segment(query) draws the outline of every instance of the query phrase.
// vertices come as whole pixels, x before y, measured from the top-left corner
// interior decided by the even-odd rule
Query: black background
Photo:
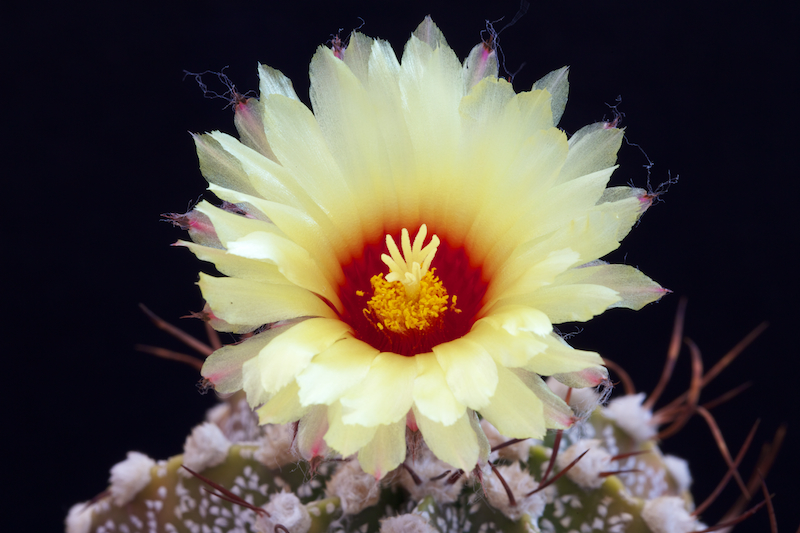
[[[4,181],[11,189],[3,209],[6,363],[5,382],[11,385],[5,410],[12,417],[4,432],[13,447],[3,458],[12,466],[4,481],[13,498],[2,520],[6,531],[59,531],[68,507],[105,489],[109,468],[133,448],[160,459],[180,452],[186,435],[214,398],[197,394],[195,370],[134,351],[137,342],[181,348],[139,313],[138,302],[201,336],[200,325],[178,317],[202,307],[196,280],[200,264],[186,250],[169,248],[183,233],[158,219],[161,212],[184,211],[205,192],[188,131],[233,130],[232,113],[223,100],[208,100],[184,71],[224,70],[242,92],[257,88],[256,66],[259,61],[284,71],[307,103],[307,65],[316,47],[342,28],[343,35],[364,22],[361,32],[390,40],[397,53],[424,15],[431,14],[461,58],[478,42],[486,19],[512,18],[519,3],[507,2],[289,2],[86,3],[14,7],[4,18]],[[675,293],[639,312],[613,310],[584,325],[572,342],[577,347],[597,350],[627,367],[640,390],[652,391],[661,369],[679,296],[689,297],[686,333],[702,348],[708,367],[762,320],[772,325],[705,393],[705,401],[749,379],[752,389],[714,411],[731,448],[737,451],[755,418],[763,421],[743,471],[748,476],[757,449],[783,421],[789,424],[787,442],[768,480],[782,529],[792,532],[800,522],[797,500],[799,421],[797,415],[797,231],[795,203],[798,75],[797,15],[776,3],[736,9],[727,4],[612,2],[535,3],[524,18],[500,35],[508,72],[526,63],[513,82],[522,91],[550,70],[570,64],[570,99],[561,126],[570,134],[583,125],[609,117],[619,94],[627,140],[640,146],[653,162],[652,185],[681,176],[610,259],[636,266]],[[726,469],[706,426],[697,418],[662,448],[690,459],[698,501],[709,494]],[[646,159],[637,147],[623,144],[614,183],[646,186]],[[689,385],[688,358],[684,352],[665,398],[670,400]],[[704,516],[712,524],[737,497],[732,486]],[[765,511],[741,526],[740,531],[768,531]]]

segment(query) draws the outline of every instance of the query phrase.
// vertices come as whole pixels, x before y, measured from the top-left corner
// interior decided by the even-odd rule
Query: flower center
[[[402,255],[391,235],[386,235],[386,242],[390,255],[382,254],[381,259],[391,270],[385,277],[381,274],[374,275],[370,280],[373,290],[373,296],[368,302],[364,312],[368,319],[373,317],[375,326],[380,330],[386,328],[395,333],[405,333],[411,330],[424,331],[441,324],[441,319],[448,308],[449,297],[443,283],[430,266],[440,242],[437,236],[433,235],[429,244],[423,248],[423,244],[427,233],[427,227],[423,223],[412,246],[407,229],[403,228],[401,237]],[[455,306],[456,295],[450,308],[457,313],[461,312]]]
[[[476,319],[487,285],[483,280],[480,267],[470,265],[465,249],[453,247],[434,234],[425,246],[428,228],[422,224],[412,242],[408,229],[403,229],[399,234],[387,235],[384,242],[366,243],[362,255],[342,265],[346,280],[339,288],[339,295],[344,307],[341,319],[351,325],[357,338],[380,350],[410,356],[431,351],[433,346],[461,337],[467,333]],[[431,267],[435,257],[436,267]]]

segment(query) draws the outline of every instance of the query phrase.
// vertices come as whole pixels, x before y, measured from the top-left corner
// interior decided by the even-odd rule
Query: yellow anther
[[[374,317],[376,326],[381,330],[385,327],[396,333],[403,333],[412,330],[423,331],[437,324],[445,311],[447,311],[449,298],[442,282],[434,273],[434,268],[424,274],[419,283],[419,289],[416,300],[409,298],[403,284],[398,281],[389,281],[379,274],[371,278],[371,283],[373,287],[373,297],[368,301],[368,306]]]

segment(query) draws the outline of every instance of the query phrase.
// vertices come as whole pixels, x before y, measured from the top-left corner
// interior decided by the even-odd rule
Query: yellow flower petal
[[[287,327],[278,327],[253,336],[240,344],[227,345],[217,350],[206,359],[202,371],[202,376],[213,383],[217,391],[223,394],[231,394],[243,388],[242,367],[246,362],[256,357],[262,348],[270,342],[278,335],[286,331]]]
[[[330,404],[341,397],[348,390],[359,383],[366,377],[372,363],[380,351],[365,343],[347,335],[314,357],[311,362],[297,378],[300,389],[300,397],[302,405],[317,404]]]
[[[274,265],[267,265],[262,262],[240,257],[233,256],[223,249],[204,246],[191,242],[179,241],[174,245],[186,247],[201,260],[213,263],[218,270],[227,276],[256,281],[263,283],[293,285]]]
[[[247,177],[247,189],[236,183],[228,184],[221,180],[214,180],[212,183],[223,188],[229,189],[255,197],[271,201],[277,201],[315,213],[320,212],[319,208],[288,171],[279,164],[242,144],[233,137],[224,133],[216,131],[201,137],[209,147],[215,147],[217,159],[228,161],[233,160]]]
[[[540,336],[548,335],[553,329],[548,315],[540,310],[522,305],[508,305],[494,310],[487,316],[479,320],[479,322],[488,324],[497,329],[502,329],[512,335],[517,335],[521,332],[528,332]]]
[[[313,115],[302,103],[277,95],[271,95],[265,99],[264,106],[265,111],[264,122],[271,134],[269,140],[275,154],[286,169],[292,173],[298,184],[328,216],[335,227],[339,228],[349,250],[353,253],[357,252],[364,241],[358,216],[359,210],[355,207],[352,190],[342,175],[326,144],[325,139]],[[325,176],[325,180],[320,180],[318,176]]]
[[[548,376],[558,373],[573,372],[603,365],[603,359],[597,353],[574,349],[555,334],[539,339],[546,344],[546,349],[535,354],[523,365],[517,365],[542,376]]]
[[[503,301],[511,305],[518,302],[533,306],[542,311],[556,324],[573,321],[586,321],[603,312],[611,306],[621,300],[619,293],[612,289],[599,285],[579,284],[545,287],[528,296],[513,297]]]
[[[542,438],[546,431],[543,403],[513,372],[501,366],[497,367],[498,382],[497,389],[489,404],[483,407],[480,411],[481,415],[492,423],[500,433],[510,438]]]
[[[270,394],[276,393],[294,379],[300,372],[306,368],[313,357],[325,350],[346,334],[350,329],[348,325],[338,320],[322,318],[316,318],[307,320],[296,325],[276,337],[259,352],[257,358],[253,359],[249,371],[261,376],[262,387]]]
[[[604,286],[614,290],[619,293],[620,300],[608,307],[623,307],[638,310],[648,304],[658,300],[668,291],[633,267],[626,265],[616,265],[600,263],[575,269],[565,273],[558,278],[557,284],[562,285],[577,283],[595,284]]]
[[[369,443],[374,437],[377,431],[380,426],[365,427],[359,424],[345,424],[342,419],[344,410],[340,402],[336,401],[331,404],[327,409],[328,417],[328,429],[325,435],[325,440],[329,446],[339,452],[343,457],[347,457],[355,453]]]
[[[283,424],[299,420],[309,411],[310,407],[304,407],[299,403],[298,392],[299,388],[295,381],[289,384],[271,398],[268,402],[261,407],[255,410],[259,420],[259,424]]]
[[[363,470],[379,479],[396,468],[404,461],[406,452],[405,429],[405,417],[403,419],[393,424],[377,426],[375,434],[372,440],[358,452],[358,460]]]
[[[299,100],[296,94],[290,79],[285,76],[279,71],[268,66],[259,64],[258,70],[259,74],[259,92],[262,97],[267,95],[278,94],[295,100]]]
[[[417,375],[413,387],[413,398],[416,412],[425,415],[427,419],[445,426],[451,426],[465,414],[466,407],[456,399],[447,384],[444,371],[433,353],[428,352],[414,356],[417,366]]]
[[[537,90],[546,90],[551,96],[550,104],[552,109],[552,124],[557,125],[565,109],[567,100],[569,83],[568,82],[568,75],[569,67],[563,67],[549,73],[539,80],[533,86],[533,93]]]
[[[609,128],[607,123],[601,122],[586,126],[577,131],[570,139],[570,151],[566,162],[559,177],[559,182],[565,182],[612,166],[616,163],[617,155],[623,136],[623,130],[615,128]]]
[[[326,455],[327,447],[324,437],[328,429],[327,410],[326,406],[314,406],[309,408],[300,420],[295,441],[301,456],[308,460],[314,457]]]
[[[539,375],[522,369],[516,368],[509,371],[522,381],[529,390],[533,392],[542,403],[543,413],[546,427],[556,429],[565,429],[571,426],[575,419],[574,418],[571,410],[564,400],[553,392]],[[600,367],[592,367],[592,371],[598,368],[606,369]]]
[[[537,194],[537,198],[526,205],[526,210],[496,243],[487,262],[489,272],[503,264],[498,282],[515,281],[528,268],[553,252],[570,249],[579,255],[572,267],[598,257],[593,249],[586,251],[581,248],[586,247],[584,236],[595,239],[590,230],[614,230],[617,225],[628,223],[632,225],[639,216],[639,203],[630,205],[635,210],[629,219],[620,220],[595,216],[591,224],[584,221],[588,211],[596,210],[595,205],[601,197],[603,189],[614,169],[609,168],[548,189]],[[618,246],[618,239],[612,244],[605,244],[610,248],[606,251],[599,250],[604,254]],[[617,231],[611,234],[616,237]]]
[[[335,313],[318,297],[309,291],[293,285],[259,283],[255,281],[236,278],[217,278],[201,273],[199,285],[206,300],[213,310],[215,315],[228,323],[255,327],[265,324],[304,316],[335,317]]]
[[[485,308],[489,308],[500,299],[535,291],[540,288],[551,284],[555,278],[577,262],[580,257],[578,253],[569,248],[551,252],[542,260],[532,265],[528,264],[527,268],[506,268],[494,279],[492,284],[487,291]],[[521,261],[517,261],[517,265],[521,265]]]
[[[498,372],[497,365],[485,348],[465,338],[461,338],[434,347],[433,351],[438,361],[445,373],[445,379],[456,400],[471,409],[479,410],[487,404],[495,391],[498,381]]]
[[[261,231],[256,231],[248,234],[236,240],[227,242],[227,247],[229,254],[250,259],[261,260],[276,265],[281,273],[291,282],[303,288],[313,292],[325,298],[337,307],[341,309],[341,303],[338,296],[308,252],[303,248],[291,241],[278,235]]]
[[[405,357],[397,354],[384,352],[375,357],[365,379],[339,399],[346,410],[342,420],[347,424],[358,424],[369,427],[381,424],[389,424],[405,418],[412,405],[412,390],[417,371],[416,363],[413,358]]]
[[[217,139],[209,134],[193,135],[201,172],[208,182],[230,189],[250,194],[255,194],[256,190],[249,175],[245,172],[243,162],[225,150]]]
[[[424,438],[427,445],[438,458],[454,467],[462,469],[467,472],[471,471],[477,464],[479,455],[478,437],[470,424],[469,417],[474,416],[472,411],[466,412],[454,423],[447,425],[431,420],[415,408],[414,413],[417,424]]]
[[[548,348],[543,339],[538,335],[527,332],[520,331],[514,334],[488,323],[485,319],[480,319],[475,325],[468,335],[469,339],[483,346],[491,355],[498,364],[508,368],[527,366],[532,358]]]

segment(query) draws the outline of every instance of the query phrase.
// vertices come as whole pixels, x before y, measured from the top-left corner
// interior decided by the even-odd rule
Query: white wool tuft
[[[305,506],[294,493],[288,492],[274,493],[270,498],[270,502],[264,507],[270,516],[259,514],[255,526],[255,530],[259,533],[273,533],[278,525],[285,527],[291,533],[307,533],[313,524],[309,513]]]
[[[415,472],[422,482],[419,486],[405,468],[398,468],[395,475],[386,481],[396,480],[410,495],[412,499],[418,502],[431,495],[438,505],[454,502],[458,498],[467,476],[463,475],[454,483],[448,483],[448,478],[456,471],[453,467],[440,460],[426,447],[420,447],[413,456],[409,455],[406,460],[406,464]],[[450,470],[450,474],[440,477],[446,470]]]
[[[599,406],[601,402],[601,398],[595,388],[587,387],[589,388],[572,388],[569,405],[576,413],[579,417],[587,416]],[[552,377],[548,377],[546,383],[553,392],[561,398],[565,399],[569,387]]]
[[[207,421],[218,425],[229,415],[231,410],[230,406],[227,402],[223,402],[216,405],[207,411],[205,417]]]
[[[573,482],[586,489],[594,489],[600,487],[606,479],[599,474],[607,470],[612,457],[601,445],[600,441],[595,439],[586,439],[577,442],[558,454],[556,461],[558,467],[562,470],[583,453],[588,451],[566,474]]]
[[[85,501],[84,503],[74,504],[70,509],[65,521],[66,527],[66,533],[89,533],[92,525],[92,511],[91,507]]]
[[[326,485],[326,495],[339,497],[344,515],[355,514],[366,508],[376,504],[379,500],[381,488],[375,477],[363,471],[356,459],[352,459],[338,468]]]
[[[409,513],[386,519],[381,521],[380,533],[435,533],[439,531],[430,525],[425,519],[420,516]]]
[[[646,502],[641,514],[642,518],[653,533],[689,533],[705,529],[706,526],[690,515],[686,509],[684,501],[680,497],[672,496],[663,496]]]
[[[657,431],[655,426],[652,422],[652,411],[643,408],[642,405],[645,399],[645,393],[640,393],[633,395],[626,395],[612,400],[604,410],[603,414],[608,418],[616,421],[617,426],[638,442],[643,442],[651,439],[656,436]]]
[[[254,453],[254,458],[263,464],[271,468],[278,468],[290,463],[294,463],[300,460],[300,456],[298,455],[293,447],[294,431],[293,424],[274,425],[268,424],[263,427],[263,435],[259,441],[259,447]]]
[[[678,490],[681,492],[688,490],[692,483],[692,476],[687,461],[681,458],[671,455],[666,455],[663,459],[668,472],[678,485]]]
[[[528,472],[520,468],[520,463],[516,462],[509,466],[497,466],[498,470],[508,485],[516,501],[516,506],[511,506],[506,491],[497,475],[493,471],[484,477],[484,486],[490,504],[512,520],[519,520],[523,514],[529,515],[535,522],[544,512],[546,500],[544,490],[529,496],[525,495],[538,488],[538,484]]]
[[[146,486],[151,482],[151,470],[155,465],[155,461],[143,454],[138,452],[128,452],[126,460],[116,464],[111,468],[110,475],[110,491],[112,500],[116,506],[122,506],[128,503]]]
[[[185,441],[184,448],[183,464],[195,472],[201,472],[206,469],[221,464],[226,460],[231,443],[216,424],[206,422],[195,427]]]

